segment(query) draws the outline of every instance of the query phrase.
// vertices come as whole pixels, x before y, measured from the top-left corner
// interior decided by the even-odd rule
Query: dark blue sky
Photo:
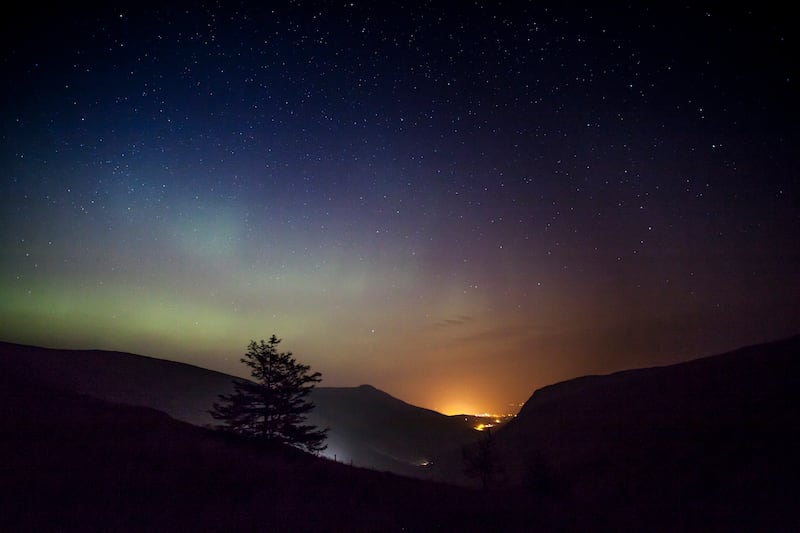
[[[536,388],[571,376],[675,361],[797,332],[800,327],[800,208],[796,153],[798,116],[796,40],[787,13],[756,8],[642,7],[577,8],[539,4],[470,2],[455,10],[431,3],[292,2],[267,6],[243,2],[35,9],[3,22],[3,105],[0,111],[0,336],[6,340],[59,346],[121,349],[242,373],[237,360],[249,340],[277,333],[298,356],[323,373],[326,385],[374,384],[411,402],[450,412],[512,409]]]

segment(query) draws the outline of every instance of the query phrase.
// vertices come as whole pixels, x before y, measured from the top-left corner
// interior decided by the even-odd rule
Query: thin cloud
[[[447,328],[451,327],[460,326],[472,321],[473,317],[465,315],[458,315],[454,318],[450,318],[438,321],[434,325],[434,327],[439,328]]]

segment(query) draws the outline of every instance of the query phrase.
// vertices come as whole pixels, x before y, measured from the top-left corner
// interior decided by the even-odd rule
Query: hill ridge
[[[566,391],[574,392],[578,387],[593,385],[609,378],[614,379],[645,376],[665,369],[682,370],[698,365],[713,364],[721,358],[742,357],[750,355],[757,355],[763,352],[764,347],[780,348],[785,345],[800,344],[800,333],[781,339],[764,343],[750,344],[721,353],[706,355],[675,363],[637,368],[624,369],[602,374],[590,374],[561,381],[536,389],[528,399],[523,404],[519,413],[523,413],[532,401],[554,401],[553,396]]]
[[[101,350],[69,350],[0,342],[0,370],[113,402],[151,407],[167,413],[174,418],[200,426],[216,425],[209,412],[219,395],[231,393],[234,380],[245,379],[194,365],[125,352]],[[316,387],[310,397],[317,407],[309,415],[308,422],[319,427],[329,427],[327,455],[342,462],[419,477],[430,477],[419,466],[445,442],[467,440],[473,432],[464,421],[454,420],[440,413],[408,403],[369,384],[356,387]]]

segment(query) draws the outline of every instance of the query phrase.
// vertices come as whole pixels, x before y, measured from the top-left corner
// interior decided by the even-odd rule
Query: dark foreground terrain
[[[580,378],[537,390],[515,419],[492,434],[492,473],[489,491],[407,478],[389,473],[356,468],[281,447],[267,449],[182,422],[152,408],[114,403],[110,399],[81,394],[67,381],[55,379],[60,372],[33,372],[20,353],[36,354],[40,349],[15,345],[0,354],[0,459],[0,531],[94,530],[427,531],[800,531],[800,336],[675,365]],[[414,408],[368,387],[354,389],[330,405],[342,413],[375,410],[375,420],[391,410],[400,421],[407,411],[416,425],[420,419]],[[429,473],[449,482],[476,485],[475,479],[465,479],[460,449],[437,458]],[[359,420],[342,420],[342,425],[377,442],[395,439],[391,430]],[[180,386],[173,389],[176,406],[191,407],[180,396]],[[126,382],[124,372],[97,387]],[[122,395],[144,394],[143,401],[153,401],[140,386]],[[98,379],[118,368],[104,363]],[[181,368],[169,383],[184,380]],[[151,390],[167,391],[163,384]]]
[[[625,371],[603,376],[586,376],[536,390],[515,419],[494,434],[497,486],[526,487],[535,493],[567,495],[574,506],[601,514],[618,530],[800,531],[800,335],[781,341],[758,345],[674,365]],[[454,480],[460,473],[460,456],[456,455],[439,461],[440,468],[451,468],[441,476]]]
[[[577,518],[552,501],[537,501],[520,492],[483,492],[351,467],[284,447],[266,449],[175,420],[153,409],[114,404],[5,374],[0,380],[4,399],[0,407],[0,531],[128,531],[159,530],[182,531],[426,531],[470,531],[581,528]]]

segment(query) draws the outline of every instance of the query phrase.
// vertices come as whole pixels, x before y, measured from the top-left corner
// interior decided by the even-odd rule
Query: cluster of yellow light
[[[482,419],[490,418],[493,419],[493,423],[486,422],[477,424],[472,428],[478,431],[483,431],[501,424],[509,419],[513,418],[517,415],[510,414],[500,415],[496,414],[485,413],[481,414],[475,414],[471,416]],[[467,420],[465,417],[465,421]]]
[[[477,413],[470,415],[479,418],[493,418],[499,424],[504,418],[508,418],[515,417],[515,414],[508,413],[504,414],[490,413]]]

